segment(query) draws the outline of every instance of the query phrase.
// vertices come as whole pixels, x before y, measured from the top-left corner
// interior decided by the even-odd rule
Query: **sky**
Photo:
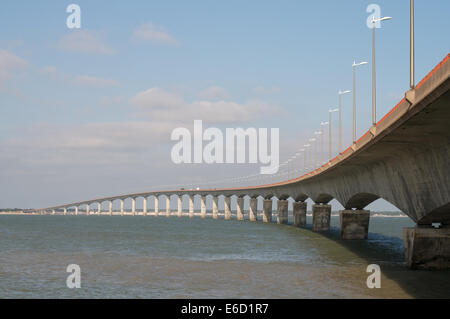
[[[206,182],[257,173],[260,164],[176,164],[171,161],[171,132],[178,127],[191,128],[195,119],[202,119],[204,127],[233,128],[237,127],[280,128],[280,162],[284,161],[297,152],[328,118],[328,108],[337,106],[339,90],[352,89],[352,61],[371,61],[372,30],[366,26],[367,6],[373,3],[381,7],[381,15],[394,17],[376,30],[377,70],[377,112],[379,119],[400,101],[409,87],[409,0],[363,1],[358,0],[340,1],[261,1],[80,1],[43,0],[39,1],[3,0],[0,14],[0,207],[38,208],[93,198],[173,187],[194,187]],[[416,2],[416,78],[417,82],[450,52],[450,42],[448,37],[450,2],[446,0],[420,1]],[[357,133],[361,136],[371,125],[371,64],[357,69]],[[352,98],[348,95],[343,97],[343,145],[348,147],[352,140]],[[81,7],[81,29],[68,29],[66,7],[73,2]],[[396,209],[380,199],[367,208],[378,210]],[[333,208],[342,207],[334,201]]]

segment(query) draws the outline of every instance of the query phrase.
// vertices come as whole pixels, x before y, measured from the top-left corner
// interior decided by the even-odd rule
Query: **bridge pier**
[[[230,220],[231,218],[231,197],[225,197],[224,202],[224,219],[226,220]]]
[[[171,213],[170,200],[170,196],[168,195],[166,195],[166,217],[170,217]]]
[[[294,202],[293,205],[293,225],[296,227],[305,227],[306,225],[306,221],[307,203],[305,202]]]
[[[90,214],[90,206],[88,203],[86,206],[86,215],[89,216]]]
[[[124,214],[124,200],[122,199],[120,199],[120,213],[122,217]]]
[[[64,207],[64,215],[67,215],[67,209],[68,208]]]
[[[340,213],[341,238],[345,240],[367,239],[368,235],[369,224],[370,218],[370,211],[364,210],[341,210]]]
[[[201,196],[201,218],[204,219],[206,218],[206,196]]]
[[[112,201],[109,201],[109,215],[112,216],[113,210],[113,205]]]
[[[154,198],[154,214],[155,216],[159,216],[159,198],[160,197],[156,196]]]
[[[287,224],[288,222],[288,200],[278,200],[277,207],[278,212],[277,223],[280,224]]]
[[[136,199],[134,198],[132,198],[132,216],[135,216],[136,214]]]
[[[78,215],[78,210],[79,210],[78,206],[75,206],[75,215]]]
[[[182,217],[182,196],[178,196],[177,201],[177,207],[178,205],[177,209],[178,207],[177,211],[177,215],[179,218]]]
[[[213,219],[218,219],[218,197],[216,196],[214,196],[212,200],[212,207],[213,215]]]
[[[194,216],[194,200],[193,196],[189,196],[189,218],[193,218]]]
[[[312,228],[313,231],[326,231],[330,229],[331,207],[330,205],[324,204],[314,204],[312,207],[312,215],[313,219]]]
[[[250,198],[249,213],[250,222],[251,221],[257,221],[257,202],[258,204],[257,198]]]
[[[447,225],[442,228],[434,228],[431,226],[422,226],[403,229],[403,236],[406,262],[408,267],[412,269],[450,269],[450,226]]]
[[[143,197],[143,215],[146,216],[147,216],[147,197]]]
[[[101,202],[97,203],[97,214],[100,215],[101,215],[101,203],[99,203]]]
[[[263,203],[263,222],[267,223],[272,222],[272,200],[270,199],[268,200],[264,200]]]
[[[237,220],[242,221],[244,220],[244,198],[242,197],[238,197],[237,200]]]

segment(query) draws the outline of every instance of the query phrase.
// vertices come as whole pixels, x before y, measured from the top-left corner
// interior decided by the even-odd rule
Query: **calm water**
[[[369,240],[348,242],[339,240],[339,230],[335,228],[325,235],[314,233],[309,229],[301,229],[283,225],[218,220],[182,217],[122,216],[0,216],[0,297],[6,298],[255,298],[369,298],[450,297],[450,272],[412,271],[405,268],[401,235],[402,227],[414,225],[408,218],[378,217],[371,218]],[[66,268],[68,264],[78,264],[81,268],[81,289],[67,289],[66,284]],[[373,263],[380,264],[382,272],[381,289],[368,289],[366,267]],[[338,217],[333,216],[332,225],[337,227]]]

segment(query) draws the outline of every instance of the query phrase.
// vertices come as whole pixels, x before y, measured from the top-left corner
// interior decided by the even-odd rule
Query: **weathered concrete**
[[[306,223],[307,203],[305,202],[294,202],[293,205],[293,225],[297,227],[305,227],[307,223]]]
[[[249,212],[249,217],[250,221],[257,221],[258,217],[257,216],[257,209],[258,199],[256,198],[252,198],[250,199]]]
[[[216,196],[214,196],[212,200],[212,207],[213,219],[218,219],[218,197]]]
[[[154,198],[154,216],[159,216],[159,198],[160,197],[156,196]]]
[[[322,204],[314,204],[312,207],[312,212],[313,222],[312,227],[313,231],[326,231],[330,229],[331,207],[330,205]]]
[[[194,198],[193,196],[189,196],[189,218],[193,218],[194,216]]]
[[[231,197],[225,197],[224,202],[224,219],[226,220],[230,220],[231,218]]]
[[[86,215],[89,216],[90,214],[90,205],[86,205]]]
[[[143,198],[143,215],[146,216],[147,216],[147,198],[145,195]]]
[[[109,215],[112,216],[113,210],[113,202],[111,201],[109,201]]]
[[[244,220],[244,198],[242,197],[238,197],[237,200],[237,220],[242,221]]]
[[[206,218],[206,196],[201,196],[201,218],[204,219]]]
[[[120,213],[122,217],[124,214],[124,200],[122,199],[120,199]]]
[[[182,198],[183,197],[179,196],[177,198],[177,215],[179,218],[182,217]]]
[[[270,199],[268,200],[264,200],[263,203],[263,222],[267,223],[272,222],[272,200]]]
[[[370,218],[370,211],[366,210],[344,210],[340,212],[340,220],[341,234],[341,238],[346,240],[367,239],[368,235],[369,224]]]
[[[419,227],[415,228],[403,228],[403,235],[406,261],[408,266],[413,269],[446,269],[450,268],[450,227],[437,229],[429,227]]]
[[[170,217],[171,213],[170,200],[170,195],[166,195],[166,217]]]
[[[278,200],[277,207],[278,214],[277,219],[277,223],[280,224],[287,224],[288,222],[288,201],[286,200]]]
[[[132,215],[135,216],[136,214],[136,198],[132,198]]]

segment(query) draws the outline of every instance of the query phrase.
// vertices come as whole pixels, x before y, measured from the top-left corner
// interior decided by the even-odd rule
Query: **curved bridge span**
[[[414,268],[450,268],[450,78],[450,53],[412,90],[408,91],[399,103],[353,145],[323,166],[301,177],[274,184],[237,188],[157,191],[122,195],[89,200],[45,208],[37,211],[49,211],[75,209],[76,214],[80,206],[87,205],[87,214],[91,204],[97,203],[100,212],[101,203],[109,201],[112,215],[112,201],[121,200],[121,214],[124,214],[123,201],[128,198],[132,198],[132,215],[136,214],[136,198],[142,197],[144,202],[143,214],[147,214],[147,197],[155,196],[155,212],[158,213],[158,197],[165,194],[170,213],[170,196],[178,195],[178,213],[181,217],[181,200],[186,194],[189,198],[190,213],[193,217],[193,196],[201,195],[201,216],[206,217],[206,196],[213,196],[213,217],[218,218],[218,196],[225,196],[225,218],[229,220],[231,196],[237,196],[237,219],[244,219],[244,197],[250,197],[250,220],[257,220],[257,197],[263,197],[263,221],[270,221],[272,212],[272,198],[278,198],[278,223],[287,223],[287,198],[294,199],[294,226],[304,226],[306,222],[306,199],[311,198],[315,203],[313,207],[313,230],[328,230],[331,208],[328,204],[334,198],[346,208],[341,213],[341,232],[344,239],[366,239],[369,222],[369,212],[363,209],[378,198],[382,198],[393,204],[417,223],[417,228],[404,229],[405,249],[408,265]],[[442,227],[438,229],[430,227],[434,223],[439,223]]]

